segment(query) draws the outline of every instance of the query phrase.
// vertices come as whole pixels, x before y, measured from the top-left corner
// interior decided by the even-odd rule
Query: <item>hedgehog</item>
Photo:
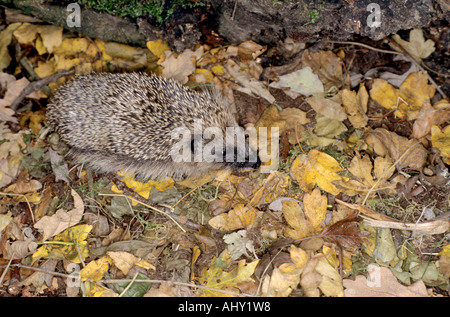
[[[73,162],[85,164],[97,172],[108,173],[120,171],[133,172],[140,179],[160,179],[167,176],[177,179],[200,176],[209,172],[224,169],[231,169],[235,172],[250,168],[257,169],[261,162],[256,152],[244,141],[240,138],[244,130],[237,124],[235,107],[226,101],[215,88],[191,89],[172,79],[163,78],[154,74],[138,73],[92,73],[79,75],[58,89],[47,107],[47,119],[62,140],[70,149],[67,155]],[[200,152],[209,144],[209,153],[203,157]],[[226,137],[231,129],[234,134],[231,138]]]

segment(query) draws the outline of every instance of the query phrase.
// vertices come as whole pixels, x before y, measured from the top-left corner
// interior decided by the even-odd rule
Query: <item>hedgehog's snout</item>
[[[235,148],[232,150],[234,155],[233,156],[233,160],[232,162],[228,161],[227,162],[232,168],[233,170],[250,169],[250,168],[255,169],[259,168],[261,164],[261,161],[257,153],[257,152],[250,148],[248,144],[246,146],[244,160],[240,154],[239,156],[239,149]],[[229,158],[229,155],[227,155],[227,149],[224,154],[224,158]]]

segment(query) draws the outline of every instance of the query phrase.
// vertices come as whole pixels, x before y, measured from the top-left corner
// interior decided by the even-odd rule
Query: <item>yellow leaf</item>
[[[364,195],[370,190],[372,189],[371,196],[375,195],[376,191],[380,189],[389,190],[395,193],[395,184],[387,181],[393,174],[395,170],[389,156],[385,157],[377,157],[373,165],[369,157],[369,156],[360,157],[359,153],[356,153],[350,164],[348,171],[355,177],[352,179],[335,181],[334,185],[348,195],[355,195],[359,194]],[[372,176],[372,168],[374,171],[374,176]]]
[[[209,70],[205,69],[199,69],[197,68],[192,76],[193,81],[199,84],[211,83],[212,82],[214,77],[212,73]]]
[[[202,270],[199,282],[203,285],[213,288],[227,290],[235,290],[238,286],[239,283],[247,281],[253,281],[251,278],[255,270],[259,260],[255,260],[249,263],[244,260],[240,260],[235,268],[228,272],[224,271],[230,266],[231,262],[227,249],[226,248],[218,258],[213,259],[211,266]],[[201,297],[230,296],[232,295],[210,290],[201,290]]]
[[[32,43],[36,38],[38,32],[39,26],[40,25],[35,25],[28,23],[23,23],[20,27],[15,30],[13,34],[17,40],[20,44],[32,44]]]
[[[355,128],[362,128],[366,126],[368,119],[367,115],[366,115],[369,96],[364,84],[361,84],[359,89],[357,93],[348,89],[344,89],[338,92],[341,97],[344,108],[349,120]]]
[[[119,251],[116,252],[110,251],[106,254],[112,259],[112,263],[120,270],[121,270],[124,275],[127,275],[130,269],[135,265],[142,267],[146,269],[155,269],[155,267],[146,261],[140,259],[136,257],[132,254],[127,252]]]
[[[292,200],[287,200],[282,202],[283,207],[282,208],[283,216],[285,217],[286,221],[292,228],[286,228],[285,231],[286,236],[288,236],[294,239],[300,239],[311,235],[311,228],[310,224],[306,218],[303,211],[298,203]]]
[[[328,262],[326,258],[320,258],[315,268],[315,271],[322,275],[322,280],[319,285],[320,290],[324,293],[325,296],[340,297],[344,297],[344,292],[342,283],[341,278],[339,274],[336,269],[331,266]]]
[[[208,224],[215,229],[223,231],[230,231],[243,228],[248,226],[252,224],[256,218],[257,213],[255,208],[251,207],[250,205],[238,204],[235,208],[231,210],[227,213],[223,213],[210,219]]]
[[[164,52],[168,50],[170,51],[170,48],[165,41],[164,43],[162,39],[158,39],[157,41],[148,41],[146,45],[150,52],[157,57],[161,58],[165,58],[165,54]]]
[[[40,78],[44,78],[54,74],[55,72],[55,67],[53,63],[49,62],[43,63],[45,62],[39,61],[38,60],[38,65],[34,70],[36,73]]]
[[[89,40],[85,38],[66,38],[62,40],[61,45],[60,45],[54,49],[54,53],[58,55],[73,55],[73,56],[80,53],[85,53],[87,50],[90,44]]]
[[[408,117],[409,120],[413,120],[418,118],[422,107],[425,102],[429,102],[435,93],[435,87],[427,84],[428,82],[428,78],[426,74],[422,72],[409,74],[398,90],[391,86],[388,82],[383,79],[374,79],[374,80],[370,94],[371,98],[376,101],[382,106],[387,109],[396,110],[395,115],[399,117]]]
[[[88,245],[86,240],[89,233],[92,229],[92,225],[79,225],[67,229],[58,235],[56,235],[52,241],[48,241],[35,252],[32,256],[32,263],[41,258],[65,259],[75,263],[81,263],[80,255],[84,260],[89,254],[88,249]]]
[[[85,289],[85,293],[87,297],[118,297],[118,294],[107,288],[102,286],[97,283],[87,281],[83,283]]]
[[[10,45],[12,39],[12,35],[15,30],[21,26],[21,23],[13,23],[9,25],[5,29],[0,32],[0,72],[7,68],[11,61],[12,60],[10,55],[9,54],[8,46]]]
[[[80,279],[83,283],[84,282],[88,280],[92,281],[97,282],[102,279],[104,275],[108,270],[113,261],[112,260],[112,259],[106,256],[99,259],[98,260],[89,262],[80,272]]]
[[[153,187],[154,188],[159,191],[164,191],[164,190],[172,188],[174,184],[174,180],[168,177],[166,177],[160,180],[151,180],[145,183],[135,180],[133,173],[118,172],[119,176],[125,176],[121,179],[127,186],[127,187],[131,189],[138,194],[147,200]],[[123,192],[118,189],[116,185],[112,185],[111,191],[119,193]],[[138,203],[132,199],[132,204],[135,205]]]
[[[299,248],[294,245],[291,245],[290,250],[290,255],[292,260],[296,267],[301,268],[303,268],[306,264],[309,258],[309,257],[308,253],[303,250],[304,249]]]
[[[312,227],[312,231],[315,233],[320,233],[323,229],[325,225],[324,223],[327,210],[327,199],[326,195],[321,195],[320,190],[317,188],[312,191],[311,194],[306,193],[303,199],[303,204],[305,211],[305,215]]]
[[[48,25],[40,25],[38,29],[38,31],[41,37],[43,47],[45,47],[46,52],[51,53],[53,53],[54,49],[60,45],[61,45],[63,38],[62,36],[63,28],[58,26]]]
[[[211,70],[214,74],[219,76],[224,75],[225,71],[223,65],[216,65],[212,67]]]
[[[432,126],[431,131],[431,138],[432,146],[440,150],[440,155],[445,158],[446,158],[446,164],[450,164],[450,125],[448,125],[441,133],[441,130],[436,126]]]
[[[334,195],[338,195],[339,191],[331,182],[344,179],[336,173],[342,171],[342,169],[337,161],[327,154],[316,150],[311,150],[306,157],[306,155],[298,156],[294,161],[291,167],[291,171],[295,180],[299,183],[301,189],[307,192],[311,192],[315,185],[319,186],[322,189]]]

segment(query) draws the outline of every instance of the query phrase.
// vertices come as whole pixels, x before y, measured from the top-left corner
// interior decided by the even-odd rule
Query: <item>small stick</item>
[[[11,104],[10,108],[15,111],[18,107],[19,105],[26,96],[35,91],[39,90],[44,86],[48,85],[49,83],[53,82],[62,77],[69,75],[74,74],[75,70],[72,70],[68,71],[63,71],[47,77],[43,79],[31,83],[26,87],[22,90],[22,91]]]
[[[368,49],[383,53],[389,54],[400,55],[404,56],[410,60],[413,64],[427,75],[428,79],[436,89],[442,97],[443,99],[447,99],[447,96],[431,77],[425,69],[413,58],[405,51],[401,52],[379,49],[365,44],[356,42],[348,41],[330,41],[326,40],[323,42],[333,43],[338,44],[353,45],[364,47]]]

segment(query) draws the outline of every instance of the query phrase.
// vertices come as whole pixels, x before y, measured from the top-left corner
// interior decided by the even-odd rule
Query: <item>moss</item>
[[[81,5],[95,10],[99,12],[105,12],[120,17],[125,17],[136,18],[147,14],[159,24],[167,20],[179,6],[184,6],[188,8],[192,8],[200,6],[205,6],[206,4],[202,2],[195,2],[191,0],[148,0],[144,1],[134,0],[80,0],[76,1]]]

